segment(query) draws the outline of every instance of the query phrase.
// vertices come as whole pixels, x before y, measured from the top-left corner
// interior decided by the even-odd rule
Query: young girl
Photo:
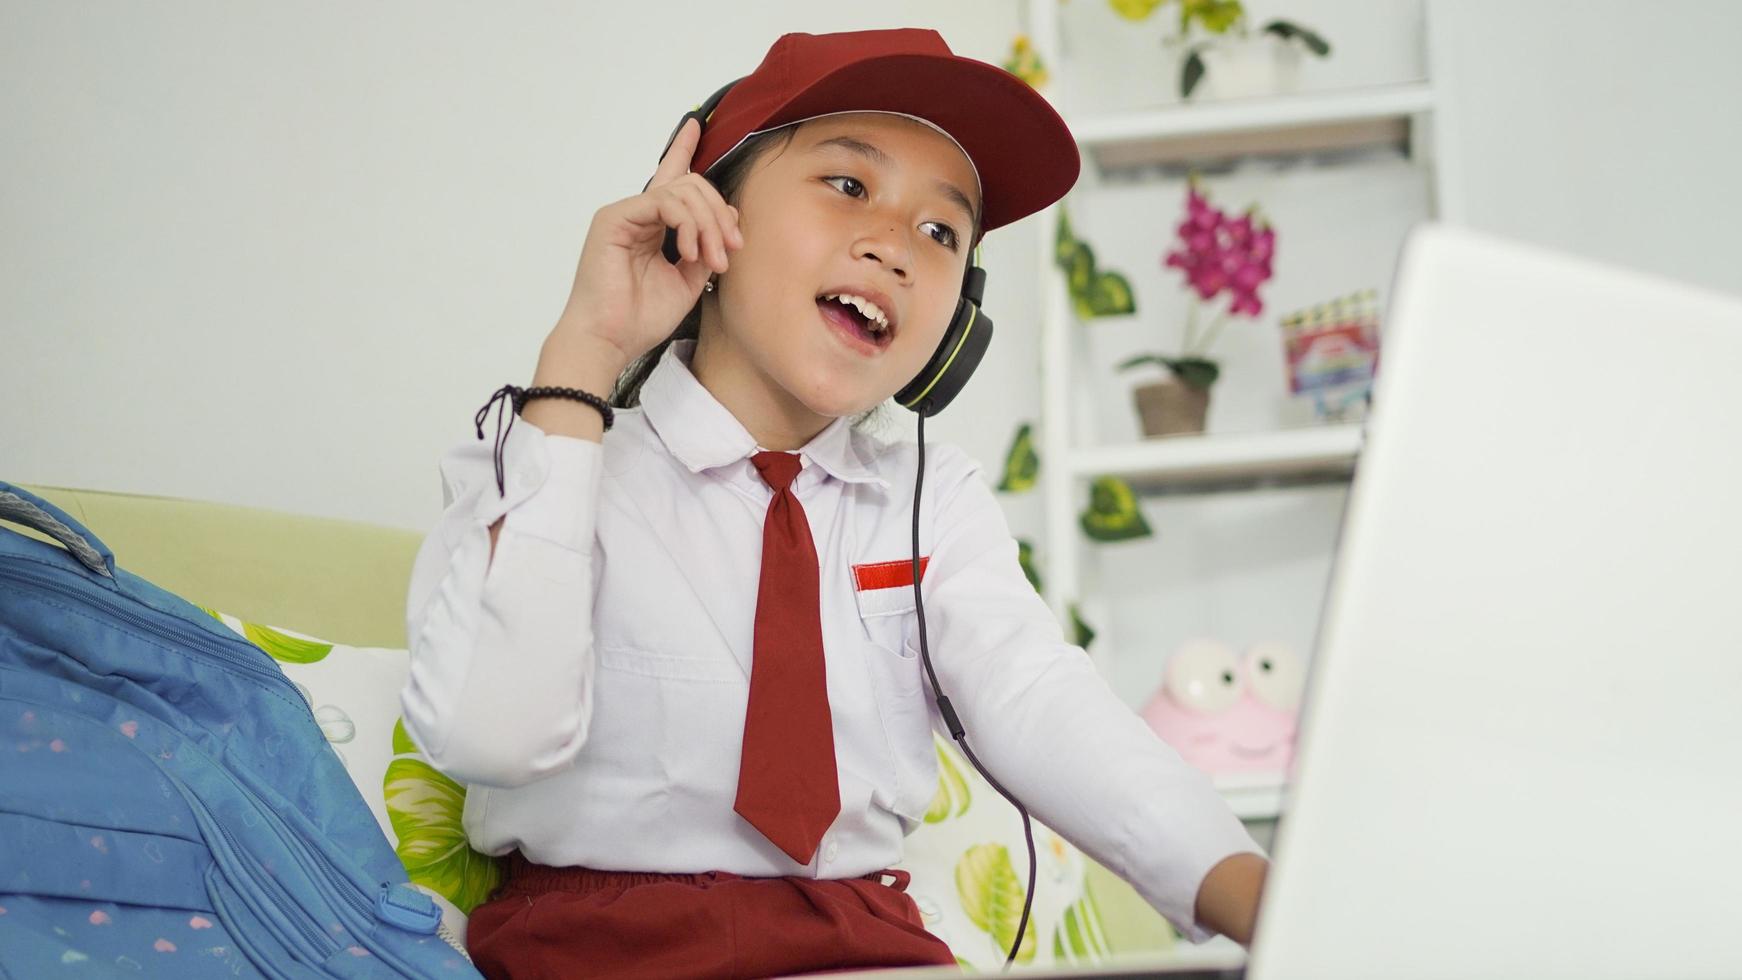
[[[463,821],[474,848],[510,859],[502,890],[471,914],[467,943],[487,976],[750,977],[844,968],[955,962],[924,926],[893,865],[935,791],[934,712],[922,671],[911,562],[916,446],[875,440],[855,424],[921,373],[957,310],[971,249],[985,232],[1045,208],[1067,192],[1079,170],[1075,141],[1044,99],[1002,69],[954,55],[932,30],[784,35],[701,126],[686,119],[644,192],[599,209],[586,236],[570,301],[541,349],[533,386],[568,389],[543,398],[510,390],[521,416],[496,446],[468,441],[442,458],[445,514],[418,554],[407,604],[413,670],[402,698],[406,728],[434,765],[470,786]],[[926,648],[979,757],[1035,816],[1124,877],[1193,940],[1221,932],[1247,942],[1266,861],[1219,795],[1115,697],[1024,578],[1001,510],[971,459],[947,444],[925,453],[919,541]],[[675,228],[679,261],[661,255],[666,228]]]

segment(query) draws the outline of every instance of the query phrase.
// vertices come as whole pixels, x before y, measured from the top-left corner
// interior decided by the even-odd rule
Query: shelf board
[[[1285,783],[1280,773],[1233,773],[1214,776],[1212,783],[1237,816],[1244,820],[1274,820],[1280,812]]]
[[[1436,97],[1432,84],[1421,82],[1372,87],[1332,93],[1187,104],[1073,120],[1069,124],[1080,145],[1089,152],[1099,167],[1108,169],[1218,157],[1301,153],[1375,145],[1401,145],[1409,139],[1409,118],[1434,109]]]
[[[1352,473],[1364,433],[1360,422],[1331,425],[1318,425],[1267,432],[1173,436],[1150,439],[1136,444],[1076,449],[1071,454],[1067,467],[1074,477],[1118,476],[1140,494],[1197,493],[1346,481]]]

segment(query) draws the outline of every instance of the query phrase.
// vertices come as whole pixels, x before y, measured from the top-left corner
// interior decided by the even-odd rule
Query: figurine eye
[[[1258,700],[1273,708],[1286,711],[1298,708],[1304,688],[1305,672],[1303,664],[1290,645],[1279,641],[1268,641],[1254,644],[1246,655],[1244,668],[1247,681]]]
[[[1181,705],[1198,712],[1211,713],[1223,710],[1234,704],[1241,693],[1238,661],[1233,650],[1218,641],[1207,639],[1194,639],[1186,642],[1169,658],[1166,668],[1165,687],[1170,696]]]

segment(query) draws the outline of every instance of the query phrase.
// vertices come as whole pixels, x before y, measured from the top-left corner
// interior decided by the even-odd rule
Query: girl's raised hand
[[[728,253],[742,246],[737,209],[728,205],[709,181],[687,170],[700,139],[700,123],[686,119],[643,193],[604,206],[595,213],[584,243],[571,295],[551,339],[604,340],[621,352],[625,365],[664,340],[693,306],[711,273],[727,271]],[[675,228],[680,260],[675,266],[662,253],[667,227]]]

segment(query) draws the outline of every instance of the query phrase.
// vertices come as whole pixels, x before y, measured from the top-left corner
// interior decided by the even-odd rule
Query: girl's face
[[[968,259],[979,192],[972,164],[952,140],[922,123],[887,113],[849,113],[799,124],[789,145],[772,149],[757,162],[739,191],[739,225],[744,240],[705,310],[693,369],[705,386],[768,448],[796,449],[835,418],[860,413],[883,402],[915,377],[938,345],[956,307]],[[892,326],[880,337],[853,325],[852,308],[821,297],[845,292],[875,303]]]

